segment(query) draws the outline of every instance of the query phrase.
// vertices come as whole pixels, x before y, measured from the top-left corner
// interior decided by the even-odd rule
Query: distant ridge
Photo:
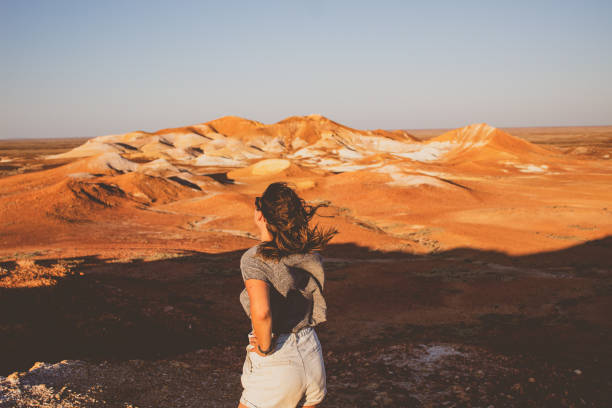
[[[136,131],[118,135],[101,136],[89,140],[84,144],[68,152],[46,157],[50,159],[88,157],[103,153],[118,153],[126,157],[138,158],[186,160],[194,159],[202,155],[226,159],[227,164],[239,166],[242,161],[254,158],[266,158],[270,155],[290,154],[308,146],[314,146],[329,150],[350,146],[358,149],[360,144],[372,145],[371,142],[392,141],[418,143],[418,140],[405,131],[400,130],[392,131],[381,130],[367,131],[354,129],[340,124],[320,115],[288,117],[274,124],[267,125],[260,122],[233,116],[226,116],[207,122],[188,126],[162,129],[155,132]],[[200,158],[198,165],[211,162]],[[215,159],[214,163],[219,164],[224,160]],[[261,155],[262,151],[269,155]]]
[[[497,160],[506,158],[513,159],[525,159],[529,160],[532,156],[550,156],[552,152],[546,149],[514,136],[500,129],[491,126],[485,123],[472,124],[465,127],[452,130],[445,133],[428,141],[428,143],[449,144],[453,146],[445,156],[445,160],[473,160],[477,158],[481,160]]]
[[[81,164],[82,172],[139,172],[151,175],[178,176],[187,174],[191,167],[226,168],[237,169],[252,166],[263,160],[290,160],[285,164],[292,174],[302,173],[301,168],[338,173],[372,168],[396,161],[419,163],[445,162],[474,169],[478,166],[490,168],[506,168],[503,172],[539,169],[551,160],[552,152],[484,123],[470,125],[449,131],[437,137],[421,142],[404,130],[359,130],[342,125],[321,115],[291,116],[273,124],[268,124],[235,116],[227,116],[199,124],[173,128],[167,128],[154,132],[135,131],[124,134],[97,137],[70,151],[47,158],[91,158]],[[246,178],[250,171],[232,173]],[[271,174],[276,172],[256,172],[252,174]]]

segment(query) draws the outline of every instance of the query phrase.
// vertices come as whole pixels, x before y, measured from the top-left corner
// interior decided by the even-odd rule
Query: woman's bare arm
[[[254,279],[246,279],[245,284],[249,297],[251,318],[253,330],[257,340],[257,344],[264,350],[268,350],[271,344],[272,324],[272,318],[270,309],[269,290],[268,284],[262,280]],[[261,355],[256,345],[255,351]]]

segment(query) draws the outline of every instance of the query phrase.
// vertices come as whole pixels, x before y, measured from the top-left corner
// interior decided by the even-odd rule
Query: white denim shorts
[[[306,327],[295,333],[279,335],[276,341],[276,346],[273,352],[266,356],[261,356],[254,351],[254,347],[249,344],[246,348],[247,352],[241,378],[241,382],[244,389],[240,399],[241,403],[250,408],[285,408],[319,404],[327,393],[326,384],[326,376],[321,345],[313,327]]]

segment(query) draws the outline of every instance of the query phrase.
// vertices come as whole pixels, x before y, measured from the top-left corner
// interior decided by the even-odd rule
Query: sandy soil
[[[341,232],[324,254],[329,320],[317,329],[326,355],[329,394],[322,406],[509,407],[607,406],[612,390],[612,320],[612,239],[612,175],[609,158],[612,128],[533,128],[504,132],[482,126],[424,136],[417,131],[366,133],[310,117],[303,123],[295,117],[271,126],[229,118],[180,130],[164,130],[152,135],[123,135],[118,150],[98,156],[82,156],[82,142],[56,147],[31,141],[17,150],[0,147],[0,180],[0,307],[4,312],[0,317],[0,406],[235,407],[241,390],[239,381],[249,324],[237,300],[242,287],[238,265],[241,252],[257,242],[251,219],[253,200],[271,181],[290,180],[306,200],[330,204],[316,220],[322,225],[335,225]],[[293,150],[250,159],[243,155],[260,152],[248,144],[274,149],[278,140]],[[299,139],[318,150],[302,160],[296,152],[304,148]],[[244,166],[219,166],[222,160],[246,161]],[[192,144],[200,133],[208,140],[195,149]],[[365,156],[367,146],[377,146],[377,157]],[[109,147],[98,141],[87,146],[89,150]],[[201,167],[203,156],[217,164]],[[30,154],[41,149],[52,159]],[[307,163],[318,154],[317,165]],[[153,143],[150,137],[169,139]]]

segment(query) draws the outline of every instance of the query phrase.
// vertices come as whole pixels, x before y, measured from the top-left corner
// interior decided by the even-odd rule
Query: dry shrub
[[[30,269],[34,269],[36,266],[35,261],[31,259],[27,258],[19,258],[21,259],[17,259],[16,263],[19,268],[25,270]]]
[[[131,263],[137,261],[150,262],[171,259],[177,258],[185,256],[185,253],[181,252],[156,252],[152,253],[132,253],[123,257],[115,258],[108,260],[107,263]]]
[[[0,267],[0,288],[29,288],[47,286],[53,286],[62,278],[74,274],[73,269],[78,263],[74,261],[68,262],[60,259],[57,263],[49,267],[37,265],[35,261],[31,259],[17,259],[15,268],[12,270]]]

